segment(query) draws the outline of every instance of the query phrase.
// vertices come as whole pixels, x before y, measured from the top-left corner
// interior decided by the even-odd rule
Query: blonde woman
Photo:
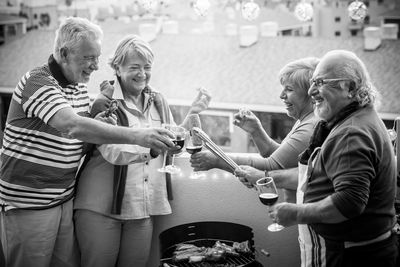
[[[153,216],[171,214],[171,209],[167,195],[165,174],[156,170],[163,165],[163,154],[158,151],[135,145],[101,145],[95,149],[86,165],[81,172],[74,206],[75,212],[75,223],[78,242],[81,252],[81,265],[87,267],[100,267],[129,266],[142,267],[146,266],[150,251],[153,228]],[[114,89],[107,92],[119,103],[116,113],[120,125],[131,128],[151,127],[155,126],[160,127],[162,123],[174,123],[170,109],[166,100],[160,93],[150,88],[149,83],[151,77],[154,54],[149,44],[136,35],[129,35],[120,41],[110,62],[115,74]],[[195,114],[207,108],[210,98],[206,90],[200,90],[190,109],[188,114]],[[96,102],[93,106],[92,113],[101,110],[101,104]],[[103,88],[110,87],[103,84]],[[102,101],[102,97],[97,100]]]

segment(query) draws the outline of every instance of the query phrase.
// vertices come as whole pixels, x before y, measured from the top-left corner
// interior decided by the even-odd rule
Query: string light
[[[193,8],[196,14],[202,17],[205,17],[208,13],[209,9],[211,5],[209,1],[210,0],[195,0],[193,4]]]
[[[250,21],[254,20],[258,17],[260,13],[260,9],[259,5],[252,0],[251,1],[244,4],[243,3],[242,10],[242,17],[247,20]]]
[[[137,3],[147,12],[153,12],[157,8],[159,0],[141,0]]]
[[[357,0],[353,2],[348,6],[348,10],[349,16],[350,18],[357,21],[364,20],[367,14],[367,8],[365,4],[362,2]]]
[[[295,16],[301,21],[308,21],[312,19],[313,15],[313,8],[311,4],[309,3],[303,2],[301,2],[297,4],[294,11]]]
[[[364,20],[367,15],[367,8],[365,4],[361,1],[355,0],[348,7],[348,13],[350,18],[357,21]],[[241,9],[242,17],[248,21],[252,21],[258,18],[260,14],[260,6],[252,0],[249,1],[241,5]],[[301,21],[310,21],[313,17],[313,6],[309,3],[307,3],[303,0],[296,5],[294,12],[295,16]],[[211,5],[209,0],[193,0],[193,8],[195,12],[198,16],[205,17],[208,13]],[[161,1],[159,0],[139,0],[138,5],[148,12],[154,12],[159,5],[163,4],[168,5],[170,4],[170,0]],[[240,2],[238,0],[236,4],[237,9],[240,5]]]

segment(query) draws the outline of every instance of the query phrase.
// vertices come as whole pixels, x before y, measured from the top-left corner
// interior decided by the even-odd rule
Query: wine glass
[[[186,131],[186,129],[182,127],[170,124],[163,124],[163,127],[174,133],[176,138],[173,141],[175,145],[179,146],[183,149],[185,141]],[[178,173],[182,170],[179,167],[174,164],[175,158],[176,155],[182,152],[182,150],[179,151],[181,152],[175,152],[172,156],[171,164],[170,165],[166,165],[166,159],[169,151],[165,151],[164,154],[163,166],[157,170],[160,172],[167,172],[172,174],[177,173]]]
[[[196,127],[201,129],[201,123],[200,118],[198,114],[192,114],[187,116],[187,121],[189,129],[190,129],[189,134],[188,142],[186,146],[186,150],[189,154],[193,154],[201,151],[203,146],[203,142],[202,141],[199,137],[195,135],[193,131],[193,127]],[[193,179],[197,179],[204,175],[197,172],[192,172],[189,178]]]
[[[276,186],[272,177],[264,177],[256,181],[256,186],[259,193],[259,198],[262,204],[266,205],[270,208],[277,202],[278,198],[278,193],[276,187]],[[274,223],[268,226],[268,230],[274,232],[282,230],[284,227],[281,225],[277,224],[274,219]]]

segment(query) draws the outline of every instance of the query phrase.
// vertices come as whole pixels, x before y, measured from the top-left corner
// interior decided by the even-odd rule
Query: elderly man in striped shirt
[[[98,26],[83,18],[67,18],[57,31],[53,53],[45,64],[30,71],[23,76],[14,91],[11,102],[4,134],[1,157],[2,165],[0,175],[0,198],[3,203],[1,214],[1,241],[6,261],[6,266],[33,266],[37,267],[54,266],[79,266],[79,258],[73,233],[72,212],[72,200],[74,193],[75,177],[84,149],[84,141],[98,144],[111,143],[124,143],[135,144],[145,147],[151,148],[159,152],[172,148],[174,144],[169,140],[174,136],[165,129],[157,128],[136,129],[115,126],[115,117],[108,118],[102,113],[95,119],[89,118],[89,99],[86,85],[92,72],[98,69],[98,61],[101,51],[102,30]]]

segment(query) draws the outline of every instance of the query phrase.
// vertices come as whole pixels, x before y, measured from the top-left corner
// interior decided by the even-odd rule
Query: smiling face
[[[117,76],[121,78],[121,86],[124,92],[136,96],[140,94],[147,85],[151,77],[151,73],[152,65],[149,61],[145,59],[132,49],[131,48],[121,65],[117,66],[116,72]]]
[[[285,104],[288,116],[289,116],[295,119],[300,119],[312,110],[311,100],[308,95],[306,91],[293,83],[289,82],[282,83],[283,89],[279,97],[283,100],[284,105]]]
[[[87,83],[89,80],[92,72],[98,69],[98,63],[99,57],[101,53],[101,44],[100,40],[84,38],[73,48],[69,49],[65,49],[62,53],[62,67],[64,75],[70,83]]]
[[[341,81],[332,81],[317,85],[312,83],[308,93],[312,98],[315,103],[314,111],[317,116],[322,119],[329,122],[334,116],[346,106],[350,104],[353,100],[349,96],[349,90],[347,86],[341,88],[338,83]],[[343,59],[335,55],[331,55],[322,59],[314,72],[313,79],[339,79],[343,77],[336,77],[335,73],[335,69],[340,69],[343,64]]]

